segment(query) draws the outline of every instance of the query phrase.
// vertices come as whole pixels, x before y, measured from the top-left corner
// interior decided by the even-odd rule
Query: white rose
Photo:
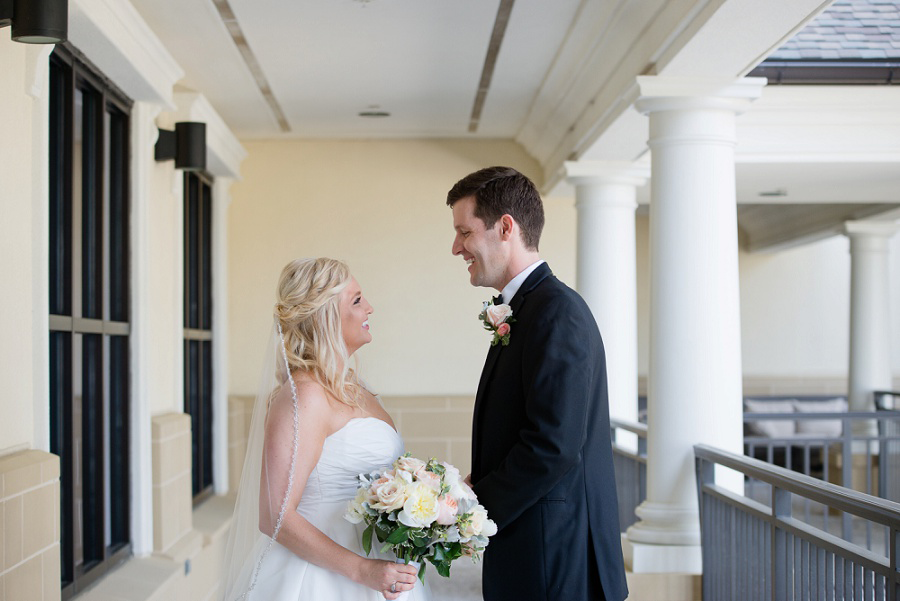
[[[411,475],[415,473],[426,465],[422,460],[412,457],[406,456],[402,456],[395,461],[394,466],[397,470],[407,471]]]
[[[374,509],[378,509],[387,512],[393,511],[403,506],[408,497],[408,485],[400,478],[395,477],[389,480],[376,482],[374,490],[377,501],[371,505]]]
[[[489,537],[493,536],[497,533],[498,529],[496,524],[492,519],[486,518],[483,523],[482,530],[480,535],[484,537]]]
[[[359,488],[355,497],[350,503],[344,517],[348,521],[355,524],[361,523],[366,515],[366,511],[362,504],[367,501],[367,489],[363,488]]]
[[[403,505],[403,509],[397,516],[401,523],[412,528],[425,528],[431,525],[438,517],[440,508],[436,491],[424,483],[418,483],[411,486],[406,501]]]
[[[487,308],[486,315],[487,320],[496,328],[513,314],[510,306],[506,304],[502,304],[500,305],[493,305]]]
[[[460,507],[464,506],[467,508],[474,504],[477,497],[470,487],[461,479],[457,479],[456,482],[449,485],[449,494],[459,501],[469,501],[472,503],[463,503]]]
[[[459,521],[460,536],[465,540],[471,539],[472,537],[482,535],[489,536],[484,529],[493,529],[492,534],[496,532],[496,524],[487,518],[487,510],[480,504],[474,507],[467,515],[465,519]]]

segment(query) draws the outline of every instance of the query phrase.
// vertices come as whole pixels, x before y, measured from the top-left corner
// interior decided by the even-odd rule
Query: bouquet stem
[[[418,570],[418,577],[413,589],[410,591],[405,591],[401,593],[397,599],[397,601],[404,601],[409,598],[410,593],[417,589],[421,589],[423,586],[423,574],[422,565],[420,562],[409,559],[405,559],[397,558],[394,563],[411,565]]]

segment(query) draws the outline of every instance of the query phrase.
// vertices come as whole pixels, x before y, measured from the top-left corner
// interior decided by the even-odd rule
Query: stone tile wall
[[[53,601],[60,599],[60,522],[59,457],[42,451],[28,450],[0,457],[0,599],[16,600]]]
[[[422,459],[433,457],[450,463],[457,467],[464,476],[471,471],[471,433],[474,396],[384,396],[382,400],[404,440],[408,452]]]
[[[175,544],[192,530],[191,437],[191,420],[189,414],[177,413],[167,413],[152,417],[151,431],[152,443],[154,545],[154,553],[167,554]]]
[[[247,395],[234,395],[229,398],[228,404],[229,414],[228,422],[229,440],[228,448],[229,462],[229,491],[236,492],[239,486],[246,449],[255,397]]]

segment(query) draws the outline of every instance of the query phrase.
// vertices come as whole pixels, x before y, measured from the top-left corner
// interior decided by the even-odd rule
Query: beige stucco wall
[[[495,292],[471,287],[463,260],[450,254],[453,233],[450,209],[445,205],[446,193],[457,180],[480,167],[506,163],[534,177],[538,166],[515,142],[434,140],[358,141],[244,141],[249,156],[242,165],[243,180],[234,186],[229,218],[229,274],[230,394],[255,394],[263,346],[269,333],[276,281],[283,266],[297,256],[333,256],[347,261],[375,311],[370,321],[374,341],[359,352],[362,374],[378,392],[388,395],[474,394],[489,339],[477,320],[482,302]],[[574,283],[575,215],[572,199],[548,199],[542,253],[560,277]]]
[[[183,353],[182,349],[183,331],[183,205],[182,190],[183,172],[176,170],[170,161],[147,166],[151,191],[146,228],[149,242],[144,312],[144,318],[148,320],[147,347],[155,350],[147,355],[147,396],[152,414],[183,411]]]
[[[36,313],[46,305],[46,272],[40,268],[47,260],[45,225],[41,230],[41,217],[46,211],[46,142],[43,126],[45,106],[38,92],[46,77],[46,71],[34,71],[40,57],[47,53],[35,47],[11,42],[9,27],[0,30],[0,164],[0,280],[2,284],[0,299],[0,425],[0,454],[34,446],[35,422],[42,409],[33,402],[44,394],[45,386],[35,367],[46,363],[46,332],[36,333],[35,323],[45,323],[46,317]]]
[[[469,287],[461,259],[450,256],[451,222],[443,198],[456,179],[482,166],[507,163],[533,175],[537,166],[516,144],[501,142],[395,140],[391,141],[339,141],[245,142],[250,155],[241,168],[245,179],[235,186],[229,218],[230,394],[254,394],[263,343],[267,335],[274,285],[281,267],[292,257],[327,254],[347,260],[376,310],[371,321],[374,341],[360,352],[364,374],[379,391],[388,395],[473,395],[485,353],[485,338],[474,317],[489,291]],[[847,238],[839,236],[777,253],[739,254],[741,284],[742,354],[745,377],[846,379],[849,335],[849,259]],[[574,286],[576,241],[574,198],[546,197],[547,223],[540,250],[558,276]],[[647,376],[649,365],[649,217],[637,216],[639,374]],[[900,302],[893,302],[892,329],[894,375],[900,376]],[[892,240],[892,299],[900,299],[900,234]]]

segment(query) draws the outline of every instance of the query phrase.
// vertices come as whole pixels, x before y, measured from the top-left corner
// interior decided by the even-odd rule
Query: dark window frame
[[[212,286],[212,243],[213,177],[206,173],[184,172],[184,411],[191,416],[192,430],[192,493],[195,506],[213,494],[213,467],[214,459],[213,436],[213,394],[212,313],[213,309]]]
[[[130,115],[132,102],[69,44],[57,45],[50,58],[49,191],[49,311],[51,451],[60,456],[61,599],[68,599],[79,593],[132,554],[130,526],[130,352],[130,222]]]

